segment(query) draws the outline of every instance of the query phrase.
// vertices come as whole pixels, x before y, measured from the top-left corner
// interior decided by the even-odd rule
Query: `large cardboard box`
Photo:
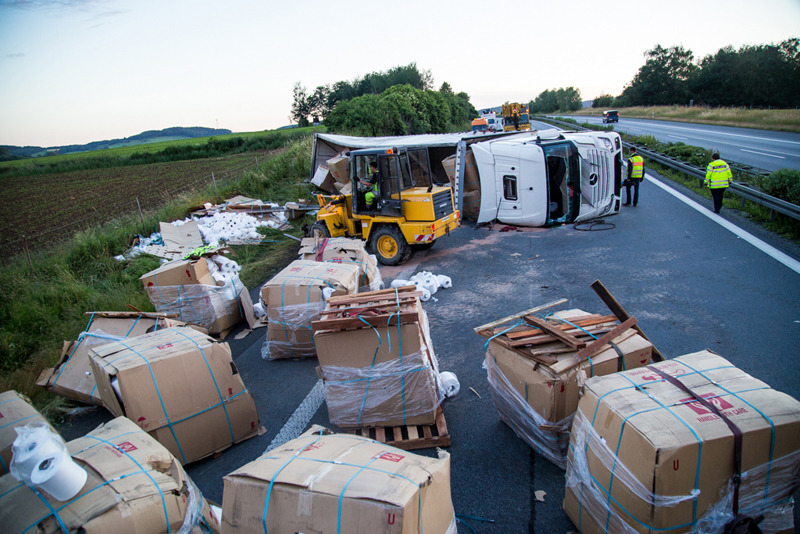
[[[368,253],[363,240],[338,237],[340,238],[324,238],[320,239],[310,238],[303,238],[299,252],[300,259],[311,261],[345,264],[353,264],[358,266],[360,274],[358,282],[359,288],[368,286],[370,290],[381,290],[382,280],[376,258]]]
[[[466,151],[464,174],[464,193],[472,191],[480,191],[480,178],[478,173],[474,155],[471,149]],[[442,160],[442,165],[447,175],[452,186],[456,179],[456,155],[452,155]]]
[[[139,336],[153,330],[183,325],[183,322],[163,317],[163,315],[138,312],[92,312],[86,330],[79,335],[77,340],[72,342],[65,341],[62,350],[62,354],[55,368],[47,368],[41,372],[36,384],[49,389],[58,394],[87,404],[102,405],[102,400],[97,389],[90,363],[89,348],[123,338]]]
[[[0,475],[8,473],[12,457],[12,446],[17,437],[16,428],[29,424],[40,424],[50,426],[49,422],[31,405],[29,399],[13,389],[0,393]]]
[[[316,355],[311,323],[318,318],[324,304],[323,293],[324,288],[333,295],[353,294],[358,290],[359,268],[356,264],[343,264],[302,260],[295,260],[261,287],[261,299],[267,306],[267,314],[269,322],[267,335],[262,355],[269,359],[311,357]]]
[[[211,334],[219,334],[225,332],[245,317],[252,328],[255,323],[251,300],[247,289],[236,277],[222,286],[218,286],[212,276],[207,262],[212,260],[202,257],[196,260],[181,260],[168,263],[140,277],[151,302],[158,312],[177,315],[180,320],[206,328]]]
[[[440,459],[421,456],[354,435],[328,434],[318,427],[267,453],[224,477],[223,510],[223,532],[304,532],[366,534],[382,533],[391,534],[456,534],[456,528],[450,488],[450,459],[446,453]]]
[[[348,174],[348,158],[343,156],[337,156],[326,161],[326,164],[331,174],[338,183],[343,184],[351,183]]]
[[[311,181],[313,185],[326,192],[332,194],[337,194],[337,190],[335,186],[337,182],[326,165],[323,164],[318,167]]]
[[[259,420],[254,400],[246,389],[232,359],[228,345],[187,327],[162,330],[92,348],[90,352],[92,369],[103,403],[111,413],[117,416],[125,415],[154,437],[184,464],[206,457],[256,435],[259,431]]]
[[[384,314],[374,313],[365,314],[363,323],[359,317],[344,317],[345,324],[341,324],[339,313],[328,315],[313,324],[318,356],[330,421],[342,428],[433,424],[441,397],[437,383],[438,367],[430,338],[426,316],[417,296],[409,297],[400,296],[401,307],[393,306],[396,297],[394,289],[360,294],[353,298],[359,302],[348,303],[347,297],[330,299],[325,311],[358,307],[367,310],[380,310]]]
[[[800,484],[800,402],[741,371],[725,359],[707,350],[629,371],[591,379],[585,385],[572,430],[564,509],[583,533],[606,532],[720,532],[731,511],[732,482],[734,475],[734,432],[722,418],[696,398],[706,399],[741,432],[741,486],[739,492],[739,513],[767,516],[760,526],[764,532],[791,532],[793,525],[791,496]],[[664,378],[657,370],[681,382],[688,392]]]
[[[562,469],[566,467],[566,455],[572,416],[577,409],[581,385],[588,377],[604,375],[649,364],[652,356],[652,344],[630,328],[612,340],[613,345],[608,345],[594,356],[577,364],[575,358],[576,351],[561,341],[515,347],[510,345],[516,340],[524,339],[512,335],[512,339],[506,338],[510,332],[496,337],[490,341],[485,361],[494,402],[501,418],[528,444]],[[555,325],[573,323],[593,316],[585,311],[574,309],[555,313],[551,322]],[[608,330],[617,325],[617,320],[612,317],[591,326],[596,331]],[[534,359],[534,350],[539,356]]]
[[[462,215],[464,220],[477,220],[480,212],[481,194],[480,190],[472,190],[464,193],[462,204]]]
[[[183,525],[187,529],[202,525],[215,532],[219,529],[203,496],[172,455],[161,445],[126,418],[120,417],[99,427],[85,436],[69,442],[67,447],[74,461],[88,472],[87,481],[79,493],[67,502],[58,501],[42,490],[36,495],[32,489],[7,474],[0,478],[0,524],[5,533],[32,532],[54,534],[65,531],[92,534],[133,534],[145,532],[178,532]]]

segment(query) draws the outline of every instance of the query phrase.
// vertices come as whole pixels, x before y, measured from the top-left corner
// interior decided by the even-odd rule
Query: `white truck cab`
[[[553,129],[529,132],[476,143],[471,146],[480,179],[481,199],[478,223],[496,220],[503,223],[524,226],[542,226],[583,221],[619,212],[622,175],[621,141],[618,134],[611,132],[570,133]]]

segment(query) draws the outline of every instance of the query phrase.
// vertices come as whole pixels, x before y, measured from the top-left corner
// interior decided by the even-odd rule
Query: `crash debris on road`
[[[224,477],[223,512],[223,531],[228,532],[347,532],[355,533],[398,532],[413,534],[456,534],[457,530],[450,488],[450,456],[443,452],[437,459],[398,450],[362,437],[348,434],[334,434],[324,428],[315,426],[299,437],[270,451]]]
[[[36,427],[47,427],[50,431],[55,432],[48,421],[33,407],[25,396],[13,390],[0,393],[0,411],[2,422],[0,426],[0,475],[8,473],[12,460],[12,445],[17,437],[16,428],[28,425]]]
[[[730,529],[731,522],[762,518],[759,527],[763,532],[793,532],[793,493],[797,490],[800,467],[800,402],[748,375],[723,358],[707,350],[638,368],[587,380],[572,427],[566,477],[565,511],[582,532],[636,533],[657,531],[744,532]]]
[[[346,264],[352,264],[358,266],[360,275],[359,274],[358,286],[360,291],[379,290],[383,288],[383,282],[375,255],[369,254],[366,249],[363,241],[355,239],[343,238],[325,238],[314,237],[302,239],[299,251],[300,260]]]
[[[566,468],[566,457],[572,420],[577,407],[582,384],[589,378],[647,365],[651,362],[652,345],[626,323],[620,324],[614,315],[591,314],[582,310],[572,309],[548,314],[545,319],[532,315],[514,316],[506,321],[498,321],[491,327],[477,329],[477,333],[489,339],[485,362],[494,403],[502,420],[512,428],[516,434],[535,450],[562,469]]]

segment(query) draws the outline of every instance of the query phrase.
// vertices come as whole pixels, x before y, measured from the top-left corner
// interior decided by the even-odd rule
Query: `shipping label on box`
[[[285,532],[346,532],[356,534],[454,533],[454,515],[450,491],[450,468],[449,455],[440,458],[430,458],[384,445],[359,436],[340,434],[325,434],[323,429],[315,429],[275,449],[224,477],[223,510],[223,529],[227,532],[261,532],[265,530]]]
[[[771,532],[792,529],[792,513],[781,506],[800,484],[800,401],[770,388],[710,351],[703,351],[633,370],[587,380],[572,431],[564,508],[574,523],[584,525],[588,532],[605,530],[605,524],[615,531],[684,530],[721,531],[730,513],[730,484],[735,474],[733,431],[723,419],[696,399],[706,398],[742,433],[740,509],[751,515],[770,514]],[[662,377],[655,369],[680,381],[691,394]]]
[[[259,422],[255,405],[232,361],[230,350],[226,343],[217,343],[208,336],[186,327],[163,330],[93,348],[90,353],[93,373],[105,406],[116,416],[125,415],[157,438],[184,464],[191,462],[223,450],[232,444],[254,436],[259,432]]]

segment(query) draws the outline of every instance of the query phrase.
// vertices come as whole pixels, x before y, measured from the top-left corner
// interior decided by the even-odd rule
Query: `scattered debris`
[[[432,295],[436,293],[439,288],[448,288],[452,287],[452,281],[449,276],[441,275],[435,275],[427,271],[423,271],[414,275],[408,280],[396,279],[391,284],[391,288],[396,288],[414,285],[421,294],[420,300],[424,302],[431,300]]]
[[[480,399],[482,398],[480,394],[473,388],[470,385],[469,389]]]
[[[535,500],[539,502],[545,502],[545,497],[547,494],[545,491],[541,490],[536,490],[534,493],[535,496]]]

